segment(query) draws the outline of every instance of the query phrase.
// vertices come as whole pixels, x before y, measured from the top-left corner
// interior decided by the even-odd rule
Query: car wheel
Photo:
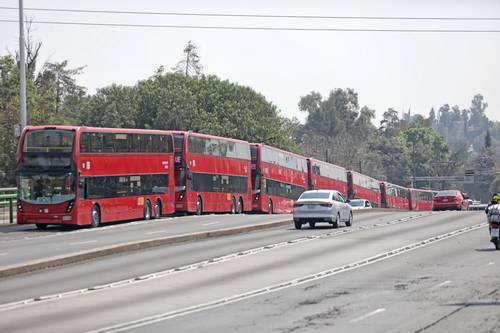
[[[299,221],[294,221],[295,229],[300,230],[302,227],[302,223]]]
[[[101,215],[100,210],[98,205],[93,205],[91,213],[91,227],[94,228],[99,227],[101,222]]]
[[[309,222],[310,229],[311,228],[315,228],[316,223],[314,222]]]
[[[346,221],[346,226],[348,227],[352,226],[353,219],[353,215],[351,211],[349,217],[348,221]]]
[[[45,224],[41,224],[37,223],[36,226],[37,229],[39,230],[43,230],[47,229],[47,226],[49,225]]]
[[[202,200],[200,196],[197,197],[196,208],[196,215],[202,215],[203,211],[203,207]]]
[[[340,214],[337,214],[336,218],[332,223],[332,228],[336,228],[334,229],[338,228],[340,219]]]

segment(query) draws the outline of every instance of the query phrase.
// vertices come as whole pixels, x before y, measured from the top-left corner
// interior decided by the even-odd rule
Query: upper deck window
[[[27,132],[24,142],[23,152],[44,153],[71,153],[73,145],[74,132],[61,130],[36,130]]]

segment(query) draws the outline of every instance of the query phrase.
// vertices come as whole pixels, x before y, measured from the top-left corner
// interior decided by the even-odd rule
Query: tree
[[[484,147],[487,148],[491,148],[492,144],[491,137],[489,129],[486,131]]]
[[[183,59],[178,62],[176,66],[171,69],[176,73],[184,73],[185,76],[196,76],[200,75],[203,68],[200,62],[200,58],[197,51],[197,46],[191,42],[191,39],[186,46],[183,51],[184,54]]]

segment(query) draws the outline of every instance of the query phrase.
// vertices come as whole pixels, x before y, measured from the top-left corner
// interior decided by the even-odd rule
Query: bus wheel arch
[[[96,203],[95,202],[92,206],[91,213],[91,228],[95,228],[100,226],[101,222],[101,211],[100,206]]]
[[[145,202],[144,207],[143,219],[146,220],[147,220],[151,219],[152,213],[150,200],[148,198]]]
[[[203,211],[203,203],[202,199],[200,195],[197,196],[196,205],[196,215],[202,215]]]
[[[154,211],[154,217],[157,219],[161,217],[162,213],[162,204],[160,198],[157,198],[155,202]]]

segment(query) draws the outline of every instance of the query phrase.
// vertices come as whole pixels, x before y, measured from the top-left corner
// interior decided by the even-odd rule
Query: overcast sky
[[[377,118],[389,107],[427,115],[431,107],[438,108],[445,103],[468,107],[474,94],[482,93],[489,105],[486,113],[491,119],[500,120],[500,33],[431,33],[363,32],[231,31],[223,30],[70,26],[35,24],[34,36],[44,43],[39,60],[61,61],[68,58],[71,67],[86,66],[84,73],[78,79],[78,83],[88,88],[89,93],[112,83],[131,85],[150,76],[162,64],[167,70],[177,63],[188,40],[192,40],[198,47],[205,74],[214,74],[224,79],[251,87],[277,106],[285,116],[304,119],[305,115],[299,111],[297,105],[299,98],[315,90],[325,96],[334,88],[352,88],[358,92],[360,103],[376,110]],[[500,17],[500,0],[427,0],[413,1],[391,0],[319,0],[287,1],[255,0],[249,1],[227,0],[196,1],[126,0],[24,0],[24,7],[138,11],[206,13],[347,16],[450,17]],[[310,19],[228,18],[144,15],[57,13],[26,10],[26,15],[37,20],[174,25],[202,25],[260,27],[401,29],[485,29],[500,30],[500,20],[486,21],[393,21]],[[18,26],[14,23],[0,23],[0,56],[18,48]],[[0,9],[0,19],[18,19],[18,13],[13,10]],[[18,0],[0,0],[0,6],[18,6]]]

